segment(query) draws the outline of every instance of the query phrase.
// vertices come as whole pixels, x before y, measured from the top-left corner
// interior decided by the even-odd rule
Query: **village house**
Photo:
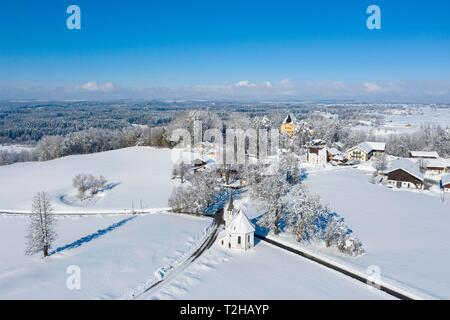
[[[434,174],[441,174],[445,173],[448,169],[449,164],[444,160],[446,159],[442,159],[438,158],[440,159],[433,159],[421,160],[421,165],[423,166],[427,173]]]
[[[446,175],[441,178],[441,188],[442,188],[444,192],[450,192],[450,174],[448,175]]]
[[[333,160],[334,157],[341,156],[342,154],[339,150],[333,147],[328,149],[327,150],[327,160],[328,162]]]
[[[401,158],[392,162],[390,169],[385,170],[384,172],[387,176],[387,181],[389,185],[399,188],[424,189],[424,177],[419,168],[417,164],[413,162],[408,159]]]
[[[409,152],[409,156],[410,158],[421,159],[437,159],[439,158],[439,154],[437,152],[433,151],[429,152],[425,151],[411,151]]]
[[[232,195],[231,193],[224,213],[225,227],[225,235],[221,238],[220,243],[223,246],[229,249],[240,250],[246,251],[254,246],[254,236],[255,228],[246,215],[243,211],[234,207]]]
[[[280,128],[280,133],[282,134],[286,134],[290,136],[292,136],[295,132],[296,129],[295,118],[290,114],[289,113],[283,122]]]
[[[308,147],[307,159],[308,163],[322,165],[327,163],[328,162],[328,158],[327,149],[325,146],[312,146]]]
[[[346,151],[346,155],[349,160],[367,161],[374,156],[382,155],[385,151],[385,143],[377,142],[364,142],[360,144],[351,148]]]

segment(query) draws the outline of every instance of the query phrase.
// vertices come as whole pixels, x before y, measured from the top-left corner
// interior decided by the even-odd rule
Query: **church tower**
[[[225,225],[228,226],[228,224],[232,221],[235,212],[233,202],[233,198],[231,190],[229,192],[229,197],[227,205],[226,204],[224,215]]]

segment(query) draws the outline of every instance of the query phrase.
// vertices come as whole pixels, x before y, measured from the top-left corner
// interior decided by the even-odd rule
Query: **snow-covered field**
[[[126,211],[130,212],[134,203],[134,209],[140,209],[141,201],[143,209],[154,208],[167,208],[167,201],[172,191],[173,182],[170,178],[172,169],[172,151],[167,149],[157,149],[146,147],[134,147],[125,149],[86,155],[77,155],[44,162],[29,162],[0,167],[0,180],[2,184],[0,191],[0,211],[29,212],[33,196],[40,191],[46,191],[50,194],[56,212],[61,213],[94,213],[103,212],[122,213]],[[70,203],[67,199],[74,198],[76,191],[72,185],[73,178],[80,173],[92,174],[96,176],[103,175],[112,184],[112,188],[100,194],[92,201],[83,205]]]
[[[155,295],[146,297],[148,299],[286,299],[391,299],[393,298],[362,283],[340,274],[293,254],[265,243],[257,241],[253,249],[244,253],[225,249],[217,244],[203,256],[188,268],[174,280],[167,284]]]
[[[390,189],[381,185],[373,185],[368,182],[369,173],[350,168],[344,169],[311,171],[306,182],[312,192],[321,196],[324,201],[330,205],[331,209],[339,213],[362,241],[366,252],[364,256],[356,258],[347,257],[323,248],[315,248],[323,254],[347,265],[351,266],[365,273],[368,266],[374,265],[380,268],[382,280],[421,293],[439,298],[450,298],[450,254],[450,197],[443,203],[439,196],[434,196],[430,194],[404,190]]]
[[[375,136],[385,136],[391,134],[412,133],[418,131],[423,125],[439,125],[444,128],[449,127],[450,125],[450,108],[440,108],[422,107],[424,108],[410,109],[406,114],[399,110],[392,110],[385,115],[385,123],[379,126],[367,125],[359,125],[351,127],[351,130],[367,132]]]
[[[135,217],[113,230],[81,244],[81,246],[57,253],[44,260],[39,255],[27,256],[23,254],[25,246],[24,232],[29,220],[22,216],[0,216],[0,295],[0,299],[113,299],[122,297],[145,280],[153,277],[154,272],[161,267],[170,265],[198,242],[211,222],[211,218],[201,218],[171,214],[148,214]],[[63,246],[109,225],[131,217],[127,216],[102,217],[96,216],[71,217],[59,216],[57,226],[59,238],[55,246]],[[66,273],[68,266],[79,266],[81,273],[81,290],[69,290],[65,284],[70,274]]]

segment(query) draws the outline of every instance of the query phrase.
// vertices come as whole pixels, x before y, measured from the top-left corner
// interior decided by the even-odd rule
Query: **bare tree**
[[[375,164],[375,169],[376,169],[378,173],[382,173],[387,167],[387,160],[385,155],[383,154],[376,159]]]
[[[106,178],[102,176],[96,177],[91,174],[78,174],[73,180],[73,187],[78,190],[78,198],[83,201],[87,197],[90,198],[104,189],[107,183],[108,182]],[[86,196],[86,192],[88,195]]]
[[[181,181],[181,183],[185,183],[185,179],[188,173],[191,168],[191,166],[183,161],[174,166],[173,171],[173,177],[175,178],[179,177]]]
[[[27,243],[26,254],[31,255],[36,253],[42,251],[44,257],[47,257],[52,244],[56,238],[55,224],[56,220],[52,213],[53,209],[49,195],[43,191],[36,194],[33,200],[32,209],[31,220],[26,238],[27,238]]]

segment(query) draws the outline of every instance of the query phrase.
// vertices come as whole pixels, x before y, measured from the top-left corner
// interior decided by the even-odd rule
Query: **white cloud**
[[[328,81],[315,81],[296,83],[287,78],[277,81],[252,82],[248,80],[241,80],[237,82],[218,84],[189,85],[174,87],[151,86],[131,87],[117,85],[112,82],[101,83],[96,81],[90,81],[80,85],[59,87],[51,86],[15,87],[11,85],[0,85],[0,99],[55,99],[59,100],[72,99],[91,100],[122,99],[246,99],[252,100],[267,99],[280,99],[319,100],[323,99],[338,100],[374,101],[407,102],[450,102],[450,82],[427,81],[383,82],[355,82],[349,83],[338,80]]]
[[[102,84],[95,81],[90,81],[81,85],[81,89],[88,91],[93,91],[108,92],[113,90],[117,87],[111,82],[109,82]]]
[[[250,88],[254,88],[258,86],[257,85],[247,80],[242,80],[238,82],[235,85],[238,87]]]
[[[379,92],[383,91],[383,90],[382,86],[381,86],[375,82],[368,82],[364,83],[365,92],[371,93],[375,92]]]

